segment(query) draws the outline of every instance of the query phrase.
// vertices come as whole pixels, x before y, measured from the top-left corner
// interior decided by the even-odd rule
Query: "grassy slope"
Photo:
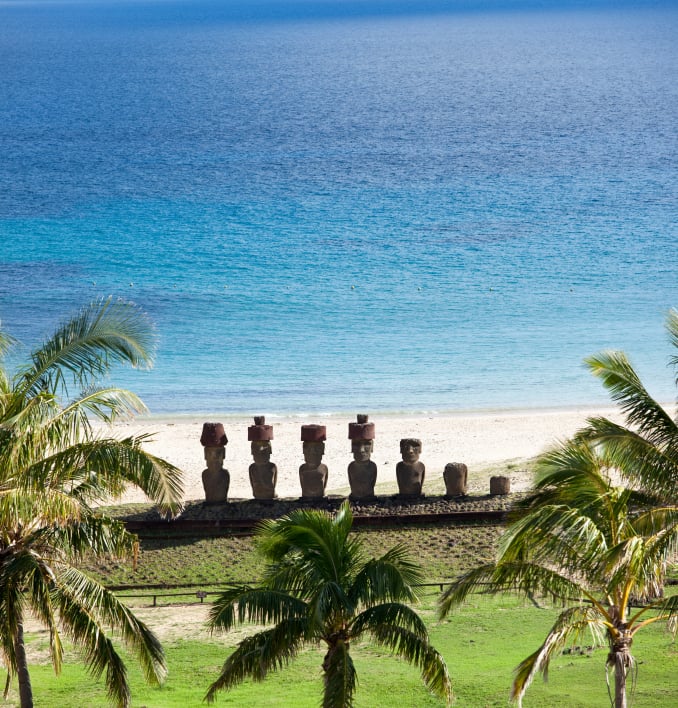
[[[89,568],[97,578],[110,585],[183,584],[199,583],[212,586],[230,582],[255,580],[259,576],[261,565],[255,552],[252,537],[234,537],[210,538],[188,537],[181,539],[143,538],[136,571],[130,562],[95,562]],[[428,577],[435,579],[449,578],[492,557],[494,544],[501,531],[500,526],[488,527],[465,526],[444,528],[438,527],[381,531],[369,530],[357,532],[364,540],[368,555],[378,556],[397,543],[405,544],[424,567]]]

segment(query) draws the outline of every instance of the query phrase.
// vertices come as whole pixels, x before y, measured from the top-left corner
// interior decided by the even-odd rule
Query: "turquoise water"
[[[607,399],[581,365],[584,356],[609,347],[627,350],[656,397],[671,401],[675,393],[662,317],[678,300],[678,88],[678,12],[672,6],[508,11],[498,3],[490,12],[458,3],[281,2],[0,3],[0,316],[3,326],[31,347],[67,312],[94,297],[111,294],[132,299],[148,310],[158,327],[159,349],[153,372],[115,376],[141,394],[154,413],[247,412],[431,411],[594,404]]]

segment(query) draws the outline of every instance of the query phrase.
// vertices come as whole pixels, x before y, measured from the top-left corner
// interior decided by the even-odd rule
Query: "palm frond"
[[[258,536],[258,546],[262,554],[272,563],[281,561],[292,551],[296,551],[303,557],[313,556],[319,571],[328,579],[338,579],[346,570],[344,562],[355,555],[360,543],[347,541],[352,521],[352,515],[347,504],[343,504],[338,515],[333,516],[328,513],[315,510],[298,509],[276,520],[272,523],[262,522]]]
[[[61,621],[78,647],[83,651],[87,663],[93,675],[98,678],[105,672],[105,681],[109,695],[121,706],[129,705],[130,695],[125,666],[112,643],[105,633],[104,622],[119,632],[126,645],[135,653],[147,682],[159,686],[166,674],[165,660],[161,645],[151,630],[108,590],[73,567],[67,567],[59,573],[54,592],[55,601],[59,606]]]
[[[284,592],[262,588],[254,588],[247,585],[230,588],[219,595],[210,609],[207,625],[210,631],[220,630],[228,631],[238,624],[250,621],[259,624],[276,624],[290,620],[301,619],[307,615],[308,608],[305,602]]]
[[[678,508],[652,509],[634,520],[634,529],[638,536],[631,537],[642,540],[633,547],[635,554],[628,566],[628,582],[632,580],[631,593],[634,600],[643,602],[650,601],[662,595],[666,579],[667,569],[671,559],[675,558],[678,551]]]
[[[670,341],[674,348],[678,350],[678,310],[671,308],[667,314],[666,325]],[[674,354],[670,359],[671,365],[676,369],[675,380],[676,385],[678,386],[678,354]]]
[[[3,365],[3,361],[6,354],[16,341],[0,329],[0,422],[4,417],[4,411],[6,410],[8,401],[8,395],[11,391],[11,381],[9,373]]]
[[[54,581],[54,574],[48,563],[31,549],[17,549],[10,555],[5,557],[0,565],[0,646],[9,675],[13,676],[19,669],[14,640],[21,630],[24,618],[24,608],[30,606],[34,615],[49,631],[50,658],[57,674],[61,670],[63,655],[63,648],[59,635],[57,619],[51,593]]]
[[[116,387],[95,387],[84,391],[76,398],[68,402],[64,407],[58,418],[65,418],[74,414],[85,419],[93,418],[108,423],[112,423],[122,418],[127,419],[132,418],[136,415],[147,413],[148,409],[140,398],[131,391]]]
[[[43,539],[53,548],[62,550],[64,557],[71,559],[80,559],[88,555],[103,556],[110,556],[120,559],[131,557],[138,540],[136,535],[127,531],[123,522],[118,520],[85,511],[78,522],[65,525],[56,525],[41,529],[40,533]]]
[[[407,601],[414,602],[417,598],[414,587],[423,581],[423,575],[419,566],[412,560],[405,546],[399,545],[392,548],[378,559],[372,559],[364,564],[352,583],[349,593],[354,603],[368,606],[377,602],[392,601]]]
[[[109,485],[120,479],[141,489],[158,507],[160,514],[167,516],[175,516],[181,511],[183,494],[183,472],[175,466],[161,458],[146,452],[142,445],[153,438],[149,435],[140,435],[119,440],[115,439],[96,440],[88,457],[88,464],[92,470],[96,471],[99,478],[103,475]]]
[[[445,590],[439,601],[439,615],[442,619],[454,608],[463,603],[470,594],[477,592],[495,594],[517,592],[528,597],[539,595],[549,598],[555,602],[562,602],[572,599],[576,600],[589,594],[576,577],[572,578],[566,573],[562,573],[555,569],[527,561],[503,561],[477,567],[459,577]]]
[[[678,507],[674,506],[651,506],[633,517],[633,527],[638,534],[647,537],[662,533],[675,534],[678,523]]]
[[[339,509],[333,517],[332,522],[333,526],[336,530],[338,537],[347,539],[351,531],[353,522],[353,514],[349,503],[345,500],[341,505]]]
[[[618,603],[621,616],[626,616],[627,602],[633,592],[636,599],[643,599],[648,596],[655,596],[662,589],[665,564],[658,562],[653,553],[650,557],[647,552],[647,547],[642,536],[633,535],[625,539],[615,546],[609,549],[605,556],[607,588],[611,595],[615,588],[624,592],[622,597],[627,599]]]
[[[370,631],[376,641],[389,649],[409,663],[418,667],[423,680],[428,689],[434,694],[445,700],[448,706],[452,699],[452,691],[450,678],[446,664],[442,656],[428,643],[428,637],[424,638],[402,627],[395,625],[379,625]]]
[[[670,430],[666,430],[652,438],[646,437],[638,432],[601,417],[587,419],[588,427],[580,432],[580,437],[597,444],[603,448],[608,459],[628,480],[642,484],[646,492],[667,496],[675,497],[678,489],[678,429],[672,434]]]
[[[311,598],[307,598],[308,606],[308,615],[309,621],[314,630],[321,632],[325,626],[329,617],[348,617],[353,616],[356,610],[354,605],[342,584],[338,582],[326,582],[316,588]]]
[[[357,638],[366,633],[370,633],[374,627],[385,626],[399,626],[422,638],[428,638],[427,629],[425,624],[414,610],[406,605],[396,602],[390,602],[366,608],[355,617],[350,624],[349,629],[352,638]]]
[[[4,330],[0,329],[0,362],[8,352],[17,342],[17,340]]]
[[[338,520],[329,514],[315,510],[299,509],[276,520],[262,521],[257,530],[257,548],[269,563],[263,577],[263,582],[267,587],[281,589],[309,600],[317,595],[318,589],[328,583],[336,583],[341,586],[349,584],[362,563],[362,549],[360,539],[348,539],[352,517],[349,510],[345,510]]]
[[[438,603],[439,607],[438,610],[439,618],[442,619],[446,617],[452,609],[462,604],[471,594],[485,590],[491,582],[497,564],[493,562],[476,567],[455,579],[447,588],[440,597]]]
[[[6,552],[0,564],[0,645],[2,649],[3,662],[9,674],[13,676],[17,670],[17,664],[16,649],[14,640],[23,622],[27,604],[26,597],[23,591],[26,582],[36,570],[36,559],[34,555],[26,552],[11,553]]]
[[[120,388],[95,389],[84,393],[77,399],[71,401],[63,408],[52,394],[42,393],[26,402],[15,395],[12,402],[12,416],[4,421],[4,425],[12,431],[12,445],[21,456],[16,456],[13,465],[18,466],[26,466],[32,459],[39,459],[45,452],[60,451],[70,446],[93,438],[91,419],[97,418],[110,423],[120,418],[131,418],[134,414],[146,412],[145,406],[135,394]]]
[[[546,503],[573,504],[579,509],[599,502],[600,496],[606,494],[610,486],[609,478],[602,472],[606,462],[590,445],[580,442],[576,439],[562,442],[541,454],[535,463],[535,492],[528,496],[528,504],[522,505],[529,508],[541,506]]]
[[[546,505],[536,509],[510,526],[502,536],[499,543],[499,560],[504,561],[521,560],[528,552],[531,559],[544,559],[547,563],[552,557],[560,567],[565,567],[569,564],[578,563],[582,570],[588,565],[587,560],[595,561],[596,556],[605,550],[607,543],[606,536],[597,525],[596,521],[578,509],[562,505]]]
[[[217,691],[227,690],[249,678],[262,682],[270,671],[275,671],[287,665],[291,659],[295,657],[305,640],[307,625],[304,620],[288,620],[280,623],[274,627],[245,638],[225,662],[218,678],[211,684],[205,697],[209,704],[215,700]]]
[[[31,556],[29,563],[34,564],[30,574],[24,571],[25,593],[27,602],[30,606],[34,615],[49,632],[50,638],[50,656],[54,670],[58,674],[61,669],[63,658],[63,648],[58,627],[58,619],[52,595],[55,577],[54,571],[48,559],[40,557],[35,553],[27,553],[23,555]]]
[[[11,487],[4,490],[0,487],[0,533],[17,529],[21,529],[24,535],[45,526],[67,524],[80,519],[81,515],[81,507],[71,496],[58,490],[47,488],[42,489],[39,495],[34,488],[23,488]]]
[[[666,437],[667,432],[672,431],[675,436],[676,427],[675,423],[663,408],[649,395],[624,352],[612,351],[598,354],[585,360],[591,372],[600,379],[612,398],[620,407],[626,416],[627,424],[637,428],[641,434],[645,435],[658,442]]]
[[[45,390],[54,393],[68,390],[67,375],[80,388],[87,388],[90,384],[106,375],[114,363],[124,363],[140,368],[151,365],[155,342],[155,336],[151,322],[135,304],[110,298],[91,303],[63,325],[39,348],[31,354],[32,364],[21,371],[17,387],[27,399]]]
[[[678,628],[678,595],[671,595],[673,596],[658,598],[651,602],[631,616],[628,621],[630,627],[633,627],[634,634],[643,625],[651,622],[662,621],[666,621],[669,630],[675,638]],[[652,613],[652,617],[641,622],[640,618],[649,613]]]
[[[54,395],[43,393],[25,402],[13,392],[6,397],[5,406],[0,424],[0,478],[4,478],[30,465],[50,448],[50,438],[45,429],[45,422],[58,413],[59,407]]]
[[[570,640],[575,641],[586,628],[599,633],[597,627],[602,619],[594,606],[575,606],[565,610],[560,614],[547,636],[543,644],[532,654],[518,665],[511,693],[511,700],[516,701],[521,707],[524,694],[538,672],[542,672],[546,681],[551,660]]]
[[[24,472],[24,477],[40,481],[44,486],[68,488],[73,497],[88,503],[106,501],[123,493],[128,485],[133,485],[144,491],[149,498],[158,504],[160,512],[167,515],[175,515],[181,510],[183,493],[183,472],[172,464],[145,451],[142,445],[150,439],[147,434],[123,439],[109,438],[98,438],[72,445],[51,455],[45,455]]]

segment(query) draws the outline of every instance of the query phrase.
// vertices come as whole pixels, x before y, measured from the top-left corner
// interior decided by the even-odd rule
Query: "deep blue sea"
[[[678,302],[678,11],[672,3],[594,3],[326,0],[5,2],[0,2],[0,315],[2,326],[25,343],[24,356],[70,311],[98,296],[131,298],[149,312],[159,331],[157,362],[152,372],[120,372],[113,380],[137,391],[155,414],[474,410],[598,404],[608,399],[581,363],[584,357],[607,347],[626,350],[654,395],[665,401],[676,397],[663,318]]]

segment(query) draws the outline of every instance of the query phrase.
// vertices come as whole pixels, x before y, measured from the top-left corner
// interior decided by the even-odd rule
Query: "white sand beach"
[[[556,442],[569,436],[585,424],[587,417],[601,414],[621,421],[619,413],[613,409],[580,409],[565,410],[505,411],[427,416],[402,416],[378,415],[370,416],[376,427],[376,438],[372,457],[378,468],[377,492],[391,490],[395,484],[395,468],[400,459],[399,442],[401,438],[412,437],[422,440],[421,460],[426,466],[425,491],[441,493],[444,489],[441,475],[448,462],[463,462],[469,467],[469,490],[475,493],[488,492],[488,468],[511,477],[512,492],[529,488],[531,476],[524,468],[524,462],[537,455]],[[229,470],[231,479],[229,498],[252,498],[248,469],[252,461],[246,432],[253,418],[213,417],[142,418],[114,425],[113,434],[119,436],[152,432],[154,440],[146,445],[148,451],[173,463],[185,472],[185,501],[204,499],[201,477],[205,464],[200,439],[203,421],[223,422],[228,439],[224,466]],[[347,467],[352,458],[347,424],[356,418],[346,415],[277,418],[269,415],[265,421],[274,426],[273,460],[278,466],[277,494],[281,497],[296,497],[300,495],[298,468],[303,461],[300,428],[303,423],[318,423],[327,426],[326,454],[323,461],[329,468],[327,493],[348,493]],[[131,490],[120,500],[127,503],[148,501],[139,490]]]

